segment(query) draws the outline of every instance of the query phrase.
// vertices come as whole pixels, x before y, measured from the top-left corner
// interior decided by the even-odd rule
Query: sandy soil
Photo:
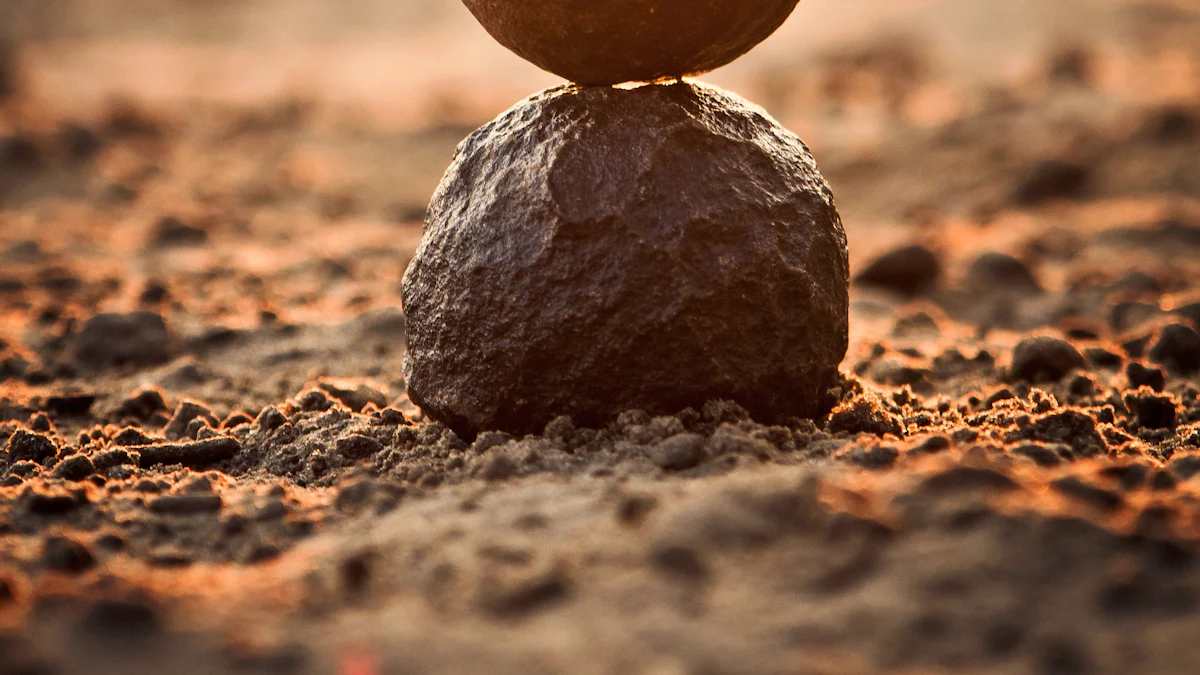
[[[469,444],[423,416],[404,396],[400,277],[420,238],[425,205],[456,144],[474,127],[554,79],[505,54],[455,2],[9,2],[1,4],[0,79],[0,673],[15,673],[752,673],[1030,673],[1060,675],[1200,672],[1200,81],[1200,8],[1186,1],[1082,0],[1063,2],[807,0],[780,33],[739,63],[708,78],[760,103],[808,141],[836,193],[853,249],[851,344],[834,413],[820,420],[765,427],[729,401],[657,419],[633,410],[605,429],[581,429],[563,417],[526,439],[488,432]]]

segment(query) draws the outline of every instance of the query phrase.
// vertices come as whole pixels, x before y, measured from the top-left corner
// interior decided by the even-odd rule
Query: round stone
[[[605,85],[699,74],[730,63],[770,36],[790,15],[800,0],[657,0],[649,3],[642,0],[463,0],[465,4],[496,41],[541,68],[581,84]]]
[[[403,280],[408,350],[406,373],[411,400],[468,439],[483,430],[534,433],[561,414],[588,426],[603,425],[628,408],[666,415],[716,399],[735,400],[763,422],[822,415],[848,343],[848,266],[845,234],[829,188],[804,144],[760,109],[725,92],[688,82],[631,89],[559,87],[533,96],[474,133],[462,145],[433,198],[425,237]]]

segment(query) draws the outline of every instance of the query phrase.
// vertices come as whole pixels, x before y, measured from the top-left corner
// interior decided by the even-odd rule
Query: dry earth
[[[487,433],[469,444],[424,417],[405,399],[399,279],[419,240],[425,203],[458,140],[518,98],[552,81],[490,44],[454,1],[409,3],[284,3],[24,2],[0,4],[14,46],[0,56],[0,673],[626,673],[694,675],[792,673],[1031,673],[1057,675],[1200,672],[1200,136],[1200,8],[1188,2],[1102,0],[1044,3],[807,0],[778,36],[713,80],[760,102],[809,141],[838,198],[853,248],[852,338],[835,411],[825,419],[764,427],[728,401],[658,419],[631,410],[605,429],[582,429],[563,417],[529,438]]]

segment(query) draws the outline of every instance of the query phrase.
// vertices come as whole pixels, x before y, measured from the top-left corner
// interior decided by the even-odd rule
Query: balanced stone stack
[[[766,423],[824,414],[848,342],[848,265],[845,235],[829,188],[804,144],[761,109],[725,91],[681,79],[730,63],[771,34],[789,15],[799,0],[463,0],[496,40],[535,64],[575,82],[535,94],[466,138],[431,201],[425,237],[403,280],[409,396],[429,414],[469,439],[485,429],[531,434],[562,414],[582,425],[603,425],[628,409],[668,415],[716,399],[734,400]]]

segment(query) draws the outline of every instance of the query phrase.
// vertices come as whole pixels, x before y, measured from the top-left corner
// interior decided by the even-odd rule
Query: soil
[[[420,239],[426,202],[460,139],[547,80],[491,43],[457,2],[345,3],[334,23],[317,3],[171,3],[173,21],[131,0],[5,4],[0,93],[0,673],[954,673],[1119,674],[1200,672],[1200,128],[1200,9],[1166,0],[1019,3],[806,0],[776,38],[712,79],[761,104],[808,141],[835,193],[852,249],[850,347],[829,417],[766,426],[729,400],[658,417],[633,409],[602,429],[559,418],[525,438],[485,431],[469,443],[425,417],[405,396],[400,278]]]

